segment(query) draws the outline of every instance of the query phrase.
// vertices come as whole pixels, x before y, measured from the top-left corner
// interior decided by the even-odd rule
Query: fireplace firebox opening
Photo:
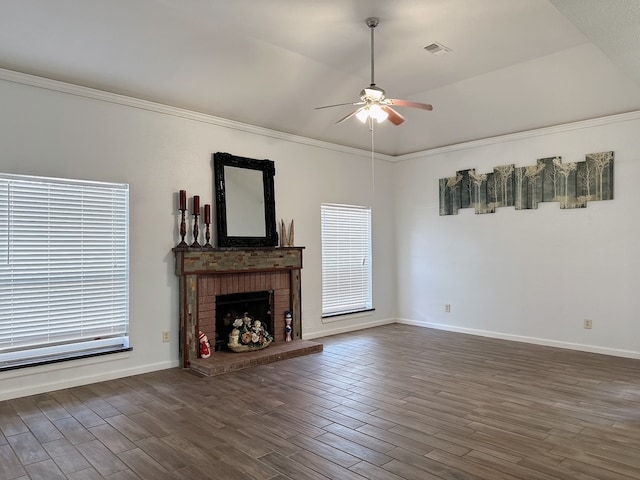
[[[273,291],[259,291],[257,292],[247,292],[223,295],[216,295],[216,330],[214,346],[214,351],[228,350],[227,344],[229,335],[233,327],[234,320],[241,317],[246,313],[250,317],[255,320],[260,320],[270,334],[274,335],[272,313]]]

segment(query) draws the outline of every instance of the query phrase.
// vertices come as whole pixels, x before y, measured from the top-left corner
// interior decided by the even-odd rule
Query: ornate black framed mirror
[[[216,206],[216,217],[217,243],[218,247],[262,247],[277,246],[278,238],[276,229],[274,184],[275,168],[274,162],[270,160],[261,160],[235,156],[228,153],[216,152],[213,157]]]

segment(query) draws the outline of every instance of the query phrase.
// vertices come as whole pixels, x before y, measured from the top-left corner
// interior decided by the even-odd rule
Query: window
[[[0,369],[4,369],[128,349],[129,311],[128,260],[128,185],[123,185],[0,174]]]
[[[371,212],[369,208],[356,206],[323,204],[321,208],[322,254],[322,316],[326,317],[372,309],[371,266]]]

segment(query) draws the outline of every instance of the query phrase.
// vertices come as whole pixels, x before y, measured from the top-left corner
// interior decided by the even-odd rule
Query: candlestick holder
[[[201,246],[198,241],[199,235],[198,219],[199,215],[198,213],[193,214],[194,218],[193,235],[194,240],[192,244],[191,243],[191,247],[201,247]]]
[[[211,235],[210,234],[210,222],[206,222],[206,219],[205,222],[205,238],[206,242],[203,248],[212,249],[213,249],[213,247],[210,242]]]
[[[180,231],[181,240],[177,247],[188,247],[188,245],[185,241],[186,231],[186,223],[185,216],[186,208],[184,209],[182,208],[178,210],[180,210],[181,214],[180,228],[179,233]]]

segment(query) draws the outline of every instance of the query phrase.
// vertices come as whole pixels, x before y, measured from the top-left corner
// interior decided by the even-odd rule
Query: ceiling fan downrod
[[[365,20],[367,25],[370,29],[371,33],[371,80],[370,85],[375,87],[374,74],[374,31],[375,27],[379,24],[379,17],[369,17]]]

